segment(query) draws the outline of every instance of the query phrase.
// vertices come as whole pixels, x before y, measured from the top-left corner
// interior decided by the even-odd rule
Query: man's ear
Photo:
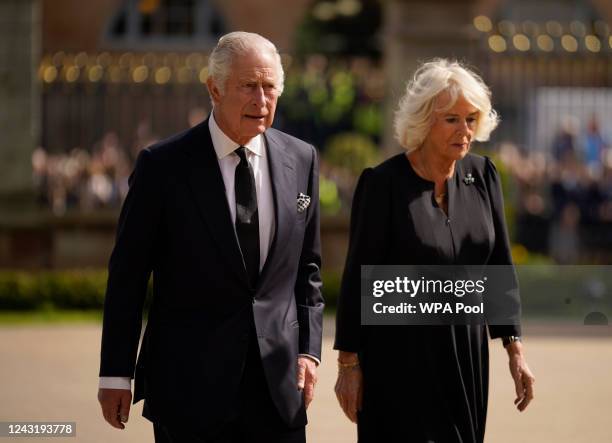
[[[218,87],[212,77],[208,77],[206,81],[207,86],[209,94],[215,105],[217,105],[220,101],[222,95]]]

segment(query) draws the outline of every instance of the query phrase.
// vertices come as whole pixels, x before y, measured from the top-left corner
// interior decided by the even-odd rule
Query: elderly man
[[[317,152],[313,146],[272,128],[277,100],[283,89],[283,69],[275,45],[255,33],[233,32],[221,38],[209,58],[208,88],[214,107],[207,121],[141,152],[130,180],[130,189],[120,215],[116,243],[110,260],[102,339],[99,399],[105,420],[123,430],[131,403],[130,378],[135,377],[134,403],[144,398],[143,415],[154,423],[155,442],[305,442],[306,409],[312,398],[321,348],[323,300],[321,294]],[[154,278],[153,298],[139,356],[136,360],[147,281],[152,271]]]

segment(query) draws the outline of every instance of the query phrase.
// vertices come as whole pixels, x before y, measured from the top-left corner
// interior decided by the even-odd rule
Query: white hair
[[[238,57],[242,56],[253,50],[263,51],[272,54],[277,63],[277,71],[279,83],[277,87],[280,96],[284,87],[284,73],[280,55],[277,49],[273,43],[259,34],[239,31],[226,34],[220,38],[216,46],[211,53],[208,60],[208,76],[214,80],[221,93],[224,93],[226,82],[230,74],[233,61]]]
[[[469,103],[478,109],[479,113],[474,139],[478,141],[487,141],[499,122],[498,114],[492,107],[490,98],[491,92],[480,76],[459,62],[445,59],[435,59],[421,65],[416,71],[412,80],[408,82],[405,93],[399,102],[394,119],[395,139],[409,152],[414,151],[421,146],[428,134],[433,123],[433,113],[439,111],[445,111],[453,107],[459,97],[463,96]],[[448,92],[451,101],[441,109],[435,109],[436,100],[442,92]]]

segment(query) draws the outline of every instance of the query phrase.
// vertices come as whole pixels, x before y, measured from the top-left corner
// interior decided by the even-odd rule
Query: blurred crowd
[[[549,149],[525,151],[510,143],[502,143],[498,150],[498,161],[507,181],[504,185],[512,223],[514,240],[532,251],[550,255],[559,263],[578,263],[586,252],[605,248],[612,249],[612,230],[608,228],[612,222],[612,148],[601,135],[597,120],[593,119],[581,135],[570,122],[562,124]],[[74,209],[83,212],[106,208],[119,208],[128,190],[128,178],[139,151],[158,139],[146,122],[138,126],[130,146],[123,146],[117,134],[111,131],[90,149],[76,148],[66,153],[50,153],[39,147],[32,156],[33,174],[40,205],[49,208],[58,216]],[[328,187],[333,193],[330,207],[337,208],[340,204],[333,201],[334,196],[346,187],[343,183],[353,183],[357,172],[334,166],[331,149],[322,157],[322,204]],[[191,126],[206,115],[201,112],[189,119]],[[344,200],[350,202],[350,192],[341,192],[342,206],[346,206]],[[344,149],[339,149],[340,154],[351,155]],[[360,144],[352,139],[343,143]],[[344,175],[338,176],[337,171],[342,171]]]
[[[568,118],[561,126],[549,149],[526,152],[509,143],[501,144],[498,155],[510,178],[515,216],[515,240],[533,251],[550,254],[557,263],[572,264],[587,260],[591,262],[604,260],[608,257],[597,257],[598,251],[610,250],[612,246],[612,232],[609,228],[612,221],[612,147],[603,139],[597,119],[593,118],[587,125],[583,133],[578,132],[576,122]]]
[[[76,147],[68,152],[51,153],[41,147],[35,150],[32,156],[33,179],[39,206],[50,209],[55,215],[62,215],[69,211],[87,212],[107,208],[119,208],[128,191],[128,179],[139,152],[143,149],[157,142],[160,138],[152,129],[148,120],[141,120],[128,145],[123,144],[117,133],[112,131],[105,133],[101,139],[88,148]],[[190,110],[187,117],[187,123],[191,128],[205,119],[209,109],[196,107]]]
[[[61,215],[71,210],[86,212],[103,208],[118,208],[128,192],[128,179],[138,152],[156,141],[157,137],[152,133],[148,124],[143,122],[138,126],[133,145],[127,148],[121,144],[119,137],[115,132],[107,132],[101,140],[90,149],[76,147],[65,153],[49,153],[43,148],[36,149],[32,155],[33,177],[39,205],[49,208],[57,215]]]

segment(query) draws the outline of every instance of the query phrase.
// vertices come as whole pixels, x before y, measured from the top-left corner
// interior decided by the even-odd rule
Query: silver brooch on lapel
[[[300,192],[297,198],[297,209],[298,213],[301,213],[305,211],[309,206],[311,201],[311,197],[305,194],[301,193]]]
[[[467,173],[465,177],[463,179],[464,183],[467,185],[473,184],[475,180],[471,173]]]

